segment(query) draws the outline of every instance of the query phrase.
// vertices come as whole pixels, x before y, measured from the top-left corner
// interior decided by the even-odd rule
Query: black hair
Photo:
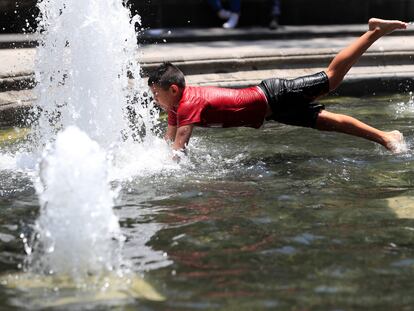
[[[172,85],[174,84],[182,88],[184,88],[186,84],[185,81],[185,77],[182,71],[177,67],[169,62],[165,62],[157,67],[154,71],[149,74],[148,85],[150,86],[155,85],[159,86],[164,89],[168,89]]]

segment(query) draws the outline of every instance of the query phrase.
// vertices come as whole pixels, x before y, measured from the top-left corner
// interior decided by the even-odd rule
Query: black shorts
[[[317,98],[329,92],[329,81],[325,72],[321,72],[311,75],[305,76],[290,80],[276,78],[263,80],[259,85],[265,94],[273,113],[267,120],[274,120],[286,124],[314,128],[320,111],[324,109],[324,105],[312,102]]]

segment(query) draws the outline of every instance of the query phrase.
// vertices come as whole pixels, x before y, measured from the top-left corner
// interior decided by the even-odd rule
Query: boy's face
[[[181,96],[179,87],[175,85],[171,85],[168,89],[164,89],[161,87],[157,85],[152,85],[150,88],[153,94],[155,100],[158,105],[167,112],[177,106],[179,102]]]

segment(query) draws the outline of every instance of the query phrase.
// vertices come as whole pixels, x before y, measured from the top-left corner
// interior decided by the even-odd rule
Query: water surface
[[[410,147],[414,139],[414,106],[409,94],[377,96],[362,98],[329,98],[324,102],[330,111],[349,114],[383,130],[401,129],[407,140],[410,151],[401,155],[393,155],[371,142],[343,135],[268,123],[261,129],[196,129],[190,148],[189,162],[170,169],[144,170],[127,179],[113,181],[113,187],[122,187],[115,209],[126,239],[123,256],[132,263],[132,269],[141,275],[168,299],[162,303],[142,300],[70,304],[58,309],[161,310],[409,310],[414,302],[411,285],[414,274],[414,160]],[[21,142],[11,143],[7,139],[1,144],[0,165],[0,274],[17,272],[25,257],[21,234],[30,235],[31,227],[38,215],[39,206],[33,184],[30,157],[21,156],[17,159],[13,154]],[[1,305],[8,310],[20,310],[34,308],[25,299],[25,293],[0,286]]]

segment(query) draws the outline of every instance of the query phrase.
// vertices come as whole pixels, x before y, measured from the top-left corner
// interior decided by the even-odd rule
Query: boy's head
[[[169,62],[166,62],[162,64],[149,75],[148,84],[153,94],[156,101],[163,109],[167,111],[171,109],[178,104],[181,98],[183,90],[185,87],[185,79],[184,75],[181,70]]]

